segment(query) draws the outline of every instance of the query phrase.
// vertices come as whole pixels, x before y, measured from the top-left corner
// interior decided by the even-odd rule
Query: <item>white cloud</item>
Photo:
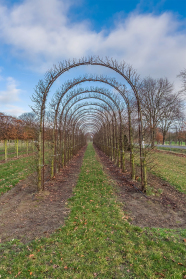
[[[23,113],[28,112],[22,108],[18,106],[12,105],[7,105],[1,112],[5,113],[5,114],[17,117],[21,115]]]
[[[84,21],[74,24],[69,21],[67,14],[68,10],[73,2],[69,1],[55,0],[27,0],[10,8],[0,5],[0,36],[1,42],[11,45],[14,52],[16,49],[18,55],[25,59],[34,67],[38,70],[45,71],[55,63],[60,60],[88,55],[110,56],[119,60],[124,60],[135,67],[143,77],[149,75],[156,78],[166,76],[175,82],[177,74],[186,66],[186,31],[179,31],[180,25],[184,23],[178,21],[176,17],[169,13],[165,13],[158,16],[151,14],[131,14],[122,21],[116,23],[114,28],[108,32],[108,30],[102,30],[102,32],[98,32],[91,30],[90,25]],[[179,86],[179,81],[176,81],[176,85]],[[186,25],[181,27],[185,29]]]
[[[19,96],[22,91],[22,90],[17,88],[17,82],[12,77],[8,77],[6,80],[3,76],[2,78],[3,82],[5,79],[6,83],[6,89],[2,91],[0,91],[0,111],[7,114],[7,115],[18,116],[23,113],[26,112],[24,109],[19,106],[16,105],[16,103],[20,102],[20,96]]]
[[[6,90],[2,91],[0,91],[0,105],[2,106],[19,101],[20,101],[19,96],[21,90],[17,88],[17,86],[16,82],[12,77],[8,77],[7,79]]]

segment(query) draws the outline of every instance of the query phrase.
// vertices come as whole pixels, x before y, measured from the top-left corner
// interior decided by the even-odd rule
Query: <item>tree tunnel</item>
[[[129,142],[131,173],[132,180],[135,176],[134,157],[134,148],[132,128],[131,114],[134,108],[131,104],[130,100],[134,97],[136,101],[138,118],[139,131],[139,135],[138,139],[140,151],[141,175],[142,190],[146,191],[147,182],[146,173],[146,166],[143,139],[144,135],[141,110],[140,99],[138,94],[139,76],[133,68],[124,62],[119,63],[115,60],[106,58],[102,59],[98,57],[90,57],[88,58],[82,58],[78,60],[66,61],[61,62],[46,73],[44,79],[39,81],[32,99],[35,104],[33,110],[39,117],[38,148],[38,190],[44,189],[45,142],[45,129],[49,126],[46,117],[46,108],[48,96],[54,82],[67,71],[80,66],[94,65],[105,67],[118,74],[119,77],[123,79],[123,82],[115,80],[117,78],[112,78],[101,75],[91,76],[86,75],[64,82],[54,95],[50,104],[51,118],[50,120],[51,126],[53,122],[51,143],[52,148],[51,171],[51,176],[54,177],[57,170],[66,165],[73,155],[77,154],[78,150],[86,143],[87,134],[91,133],[94,144],[104,152],[125,172],[125,158],[124,135],[128,132]],[[72,89],[83,82],[100,82],[109,86],[116,91],[114,94],[105,88],[91,87],[85,89],[81,88],[73,90]],[[124,130],[122,110],[126,108],[128,115],[128,131]],[[96,99],[96,103],[89,104],[82,101],[86,99]],[[80,109],[89,106],[89,112]],[[126,82],[131,89],[127,89]],[[90,106],[94,107],[94,111]]]

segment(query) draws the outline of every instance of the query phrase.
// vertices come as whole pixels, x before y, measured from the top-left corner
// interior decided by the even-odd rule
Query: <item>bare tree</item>
[[[172,124],[176,121],[178,121],[184,117],[183,114],[183,108],[182,101],[177,97],[178,98],[174,98],[174,103],[173,101],[171,106],[171,100],[169,100],[170,104],[162,113],[160,117],[159,124],[159,128],[162,133],[163,137],[163,145],[165,142],[166,135]]]
[[[185,92],[186,94],[186,69],[185,69],[183,70],[182,70],[178,76],[179,77],[182,79],[182,92]]]
[[[181,101],[179,97],[179,93],[173,93],[173,84],[170,83],[167,78],[154,79],[150,77],[148,77],[143,80],[140,90],[140,97],[142,110],[142,114],[145,122],[150,131],[150,137],[151,147],[154,147],[155,139],[155,132],[159,124],[166,135],[167,129],[171,124],[174,119],[178,116],[180,107]]]

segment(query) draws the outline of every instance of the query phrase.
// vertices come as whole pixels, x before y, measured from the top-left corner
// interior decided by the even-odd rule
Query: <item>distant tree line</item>
[[[180,92],[174,92],[173,84],[170,83],[167,78],[154,79],[150,77],[143,79],[138,89],[141,105],[143,119],[145,126],[146,136],[151,143],[151,147],[154,147],[156,141],[165,144],[165,140],[171,141],[186,142],[186,124],[184,110],[184,102],[183,93],[186,92],[186,70],[180,71],[179,77],[181,77],[184,86]],[[0,113],[0,140],[9,139],[20,139],[24,140],[29,139],[37,139],[38,123],[37,116],[33,113],[24,113],[18,118],[7,115],[3,113]],[[48,130],[46,136],[51,137],[50,133]]]
[[[170,83],[167,78],[154,79],[150,77],[143,80],[139,88],[143,119],[148,133],[145,134],[150,137],[151,147],[154,147],[155,141],[156,140],[161,138],[161,142],[164,144],[168,132],[173,125],[177,125],[181,126],[182,133],[185,128],[184,119],[184,105],[183,96],[182,92],[174,92],[173,84]]]
[[[4,114],[5,113],[0,113],[0,140],[7,140],[12,139],[10,140],[19,139],[25,140],[30,139],[35,139],[36,137],[37,129],[37,125],[34,118],[35,118],[33,113],[26,113],[22,115],[22,116],[18,118]]]

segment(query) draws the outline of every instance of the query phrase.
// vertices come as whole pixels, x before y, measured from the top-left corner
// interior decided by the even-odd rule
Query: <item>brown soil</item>
[[[67,167],[63,169],[56,176],[55,180],[51,180],[45,183],[45,190],[41,193],[36,193],[36,186],[29,178],[19,183],[11,190],[0,197],[0,241],[2,242],[10,240],[14,238],[19,239],[25,243],[29,241],[44,236],[48,236],[63,224],[69,210],[66,206],[67,199],[72,196],[74,187],[75,187],[82,162],[83,157],[86,147],[84,147],[71,161]],[[99,158],[103,165],[105,171],[109,176],[115,188],[120,201],[123,203],[123,209],[130,218],[130,222],[135,225],[143,227],[182,228],[186,228],[186,195],[179,192],[172,186],[151,174],[148,174],[149,185],[154,189],[155,196],[145,196],[134,187],[141,188],[137,181],[131,181],[129,172],[122,173],[120,169],[115,166],[102,151],[96,149]],[[163,190],[163,194],[158,194],[159,189]]]
[[[55,180],[51,180],[45,183],[45,190],[40,193],[36,193],[36,185],[28,180],[29,178],[19,183],[11,190],[0,197],[0,242],[8,241],[14,238],[19,239],[25,243],[36,238],[48,235],[64,224],[64,220],[69,211],[66,206],[66,201],[72,196],[74,187],[77,181],[86,147],[84,147],[70,162],[66,168],[62,169],[60,173],[57,174]]]
[[[130,218],[132,224],[142,227],[150,227],[173,228],[186,228],[186,195],[177,191],[174,187],[152,174],[148,172],[148,185],[153,188],[154,196],[147,196],[142,193],[135,188],[136,186],[139,190],[140,188],[139,182],[130,180],[130,173],[128,172],[122,173],[120,169],[115,166],[111,161],[104,153],[97,149],[96,150],[107,174],[109,175],[116,186],[116,191],[120,201],[123,203],[123,210],[127,213]],[[160,195],[159,191],[163,191]]]

